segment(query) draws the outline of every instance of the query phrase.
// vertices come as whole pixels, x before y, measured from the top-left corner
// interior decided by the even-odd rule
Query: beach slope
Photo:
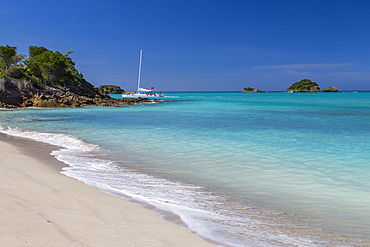
[[[155,246],[212,246],[186,230],[159,217],[156,213],[122,199],[104,193],[95,188],[86,185],[76,180],[63,175],[58,172],[62,164],[49,154],[42,144],[27,140],[2,135],[0,139],[0,208],[1,212],[0,223],[1,246]]]

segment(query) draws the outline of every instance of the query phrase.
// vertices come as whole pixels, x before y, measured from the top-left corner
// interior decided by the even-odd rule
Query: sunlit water
[[[1,132],[60,145],[62,149],[52,152],[58,159],[69,165],[63,173],[104,191],[133,201],[158,212],[164,217],[188,229],[204,239],[221,246],[279,246],[291,244],[300,246],[361,245],[370,245],[370,141],[370,92],[322,93],[251,93],[219,92],[193,93],[166,93],[172,97],[158,103],[116,108],[91,107],[72,109],[31,109],[0,112]]]

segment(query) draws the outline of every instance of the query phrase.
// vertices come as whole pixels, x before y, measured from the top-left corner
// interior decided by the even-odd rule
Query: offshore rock
[[[338,91],[340,90],[336,87],[330,87],[322,89],[322,92],[344,92],[342,91]]]
[[[261,92],[265,92],[263,91],[262,90],[250,87],[244,87],[244,89],[240,92],[245,93],[250,93]]]
[[[251,90],[243,90],[240,92],[245,93],[252,93],[265,92],[265,91],[258,89],[255,89]]]

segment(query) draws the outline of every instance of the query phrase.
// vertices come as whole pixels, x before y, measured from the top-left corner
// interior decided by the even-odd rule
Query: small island
[[[264,92],[264,91],[257,89],[249,87],[244,87],[244,89],[240,92],[247,93],[251,93],[260,92]]]
[[[291,85],[286,91],[287,92],[342,92],[344,91],[339,91],[337,87],[332,86],[332,87],[325,88],[320,91],[320,89],[317,83],[312,81],[308,79],[302,79],[302,80]]]
[[[339,91],[338,88],[334,87],[330,87],[322,89],[322,92],[341,92],[343,91]]]
[[[286,91],[289,92],[320,92],[320,89],[317,83],[312,81],[308,79],[302,79],[301,81],[293,83]]]

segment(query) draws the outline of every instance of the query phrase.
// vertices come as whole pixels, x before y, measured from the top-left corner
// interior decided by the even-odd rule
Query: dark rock
[[[111,106],[118,107],[124,105],[129,105],[151,101],[152,100],[141,98],[143,99],[114,99],[106,95],[101,93],[94,87],[91,84],[84,80],[78,83],[69,83],[62,87],[55,87],[42,90],[35,89],[30,81],[17,79],[0,78],[0,108],[29,107],[65,108],[68,107],[95,106]]]
[[[4,78],[0,78],[0,102],[11,105],[17,106],[21,105],[24,100],[24,98],[29,98],[35,91],[35,89],[30,81],[22,79]]]

